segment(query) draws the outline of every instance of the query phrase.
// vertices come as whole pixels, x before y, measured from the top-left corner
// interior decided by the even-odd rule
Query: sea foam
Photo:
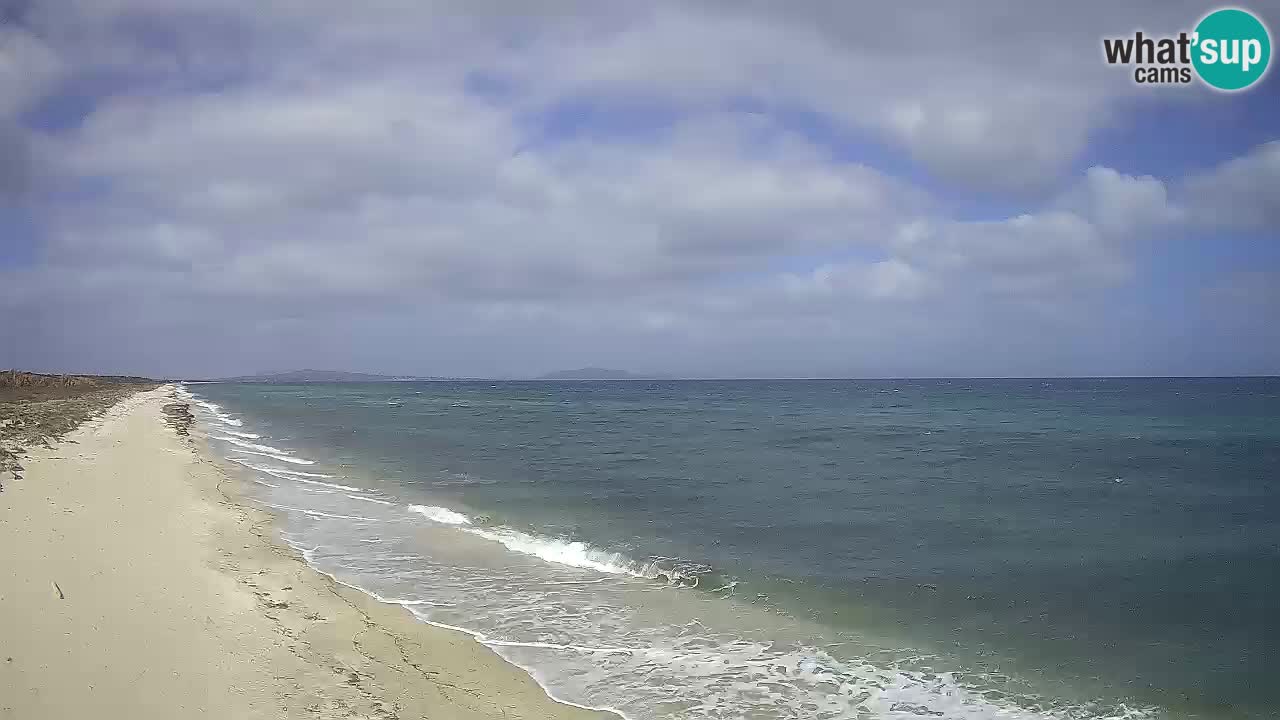
[[[590,569],[605,573],[641,576],[634,563],[621,554],[597,549],[582,542],[543,538],[504,528],[495,529],[469,528],[468,532],[500,543],[508,549],[520,553],[537,557],[548,562],[575,567]]]
[[[267,445],[254,443],[232,437],[224,436],[211,436],[215,439],[226,442],[241,448],[254,450],[265,453],[269,453],[283,455],[289,455],[288,451],[283,450]]]
[[[242,426],[242,421],[221,411],[221,406],[198,398],[194,396],[190,396],[193,402],[206,410],[213,416],[215,420],[223,424],[238,427]]]
[[[288,455],[284,455],[273,453],[246,449],[242,449],[238,451],[245,454],[269,457],[279,461],[293,464],[306,465],[313,465],[314,461],[295,457]]]
[[[259,439],[261,436],[257,434],[235,431],[227,429],[221,429],[218,431],[224,434],[246,439]]]
[[[501,544],[511,551],[540,558],[549,563],[593,570],[614,575],[627,575],[649,579],[662,579],[672,584],[697,584],[684,582],[692,573],[682,573],[676,568],[681,562],[666,558],[653,558],[644,563],[637,562],[620,553],[600,549],[580,541],[542,537],[504,527],[478,527],[466,515],[447,508],[436,506],[412,505],[407,509],[440,524],[456,526],[469,533]]]
[[[471,525],[470,519],[464,515],[449,509],[435,506],[409,505],[408,510],[422,515],[428,519],[435,522],[450,525]]]
[[[275,477],[300,483],[353,492],[360,492],[365,489],[336,483],[329,483],[311,479],[310,478],[329,478],[333,476],[324,474],[298,472],[251,463],[241,458],[228,458],[228,459],[247,468]]]

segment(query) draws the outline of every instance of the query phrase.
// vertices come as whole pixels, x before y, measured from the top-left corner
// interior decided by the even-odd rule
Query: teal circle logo
[[[1271,40],[1266,26],[1250,12],[1234,8],[1226,8],[1214,11],[1203,18],[1195,28],[1192,62],[1200,78],[1211,87],[1225,91],[1241,90],[1254,84],[1265,74],[1271,56]]]

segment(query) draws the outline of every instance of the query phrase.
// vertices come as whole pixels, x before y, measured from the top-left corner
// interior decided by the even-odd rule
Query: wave
[[[960,720],[1154,720],[1160,716],[1155,708],[1118,705],[1055,703],[1041,697],[1021,697],[993,690],[955,672],[911,669],[892,661],[875,661],[864,657],[839,658],[823,647],[739,638],[730,642],[705,642],[699,637],[630,636],[626,644],[609,644],[604,636],[582,638],[583,642],[511,638],[500,630],[476,628],[465,621],[439,619],[436,611],[456,604],[417,597],[388,597],[362,583],[318,564],[314,551],[291,539],[287,540],[311,566],[334,581],[384,603],[402,606],[427,625],[464,633],[530,674],[551,698],[576,707],[608,711],[625,718],[650,718],[653,707],[671,702],[671,683],[683,684],[690,699],[684,709],[688,717],[721,717],[727,708],[768,712],[770,717],[953,718]],[[556,670],[568,670],[567,679]]]
[[[282,479],[310,485],[351,492],[364,492],[366,489],[335,483],[330,483],[309,479],[313,477],[331,478],[331,475],[297,472],[250,463],[240,458],[227,458],[231,461],[256,471]]]
[[[442,524],[453,525],[471,525],[471,520],[466,516],[449,509],[435,506],[409,505],[408,510],[422,515],[428,519]]]
[[[389,506],[394,506],[396,503],[389,501],[368,497],[346,494],[345,497],[355,500],[359,500]]]
[[[659,556],[651,556],[640,569],[640,576],[650,579],[662,580],[668,584],[681,587],[701,587],[709,580],[720,579],[722,584],[706,588],[712,591],[730,590],[737,585],[737,581],[729,578],[721,578],[715,568],[708,564],[675,557]]]
[[[270,457],[283,462],[302,465],[312,465],[315,461],[295,457],[287,451],[268,445],[250,442],[232,437],[212,434],[211,439],[226,442],[240,449],[240,452]]]
[[[281,468],[260,465],[249,462],[248,458],[236,457],[226,457],[229,461],[259,472],[270,474],[277,477],[283,474],[293,474]]]
[[[285,541],[302,556],[304,560],[311,568],[342,586],[358,591],[382,603],[398,605],[406,609],[424,624],[464,634],[498,652],[498,645],[483,633],[472,629],[440,622],[423,613],[418,607],[450,607],[454,603],[443,603],[427,600],[388,598],[367,587],[346,580],[338,575],[323,568],[316,562],[315,551],[319,548],[307,548],[284,534]],[[519,662],[509,657],[503,656],[507,661],[524,670],[547,695],[558,703],[585,710],[606,712],[617,715],[625,720],[632,720],[630,716],[615,707],[607,705],[594,706],[579,703],[569,699],[552,687],[536,669],[528,664]]]
[[[289,455],[288,451],[279,449],[272,446],[250,442],[232,437],[222,436],[210,436],[214,439],[227,442],[238,447],[267,453],[271,453],[283,455]]]
[[[255,466],[248,466],[261,470],[289,476],[292,478],[333,478],[334,476],[330,474],[320,473],[315,473],[291,470],[283,468],[262,468]]]
[[[266,452],[244,449],[238,451],[245,454],[269,457],[276,460],[293,464],[306,465],[313,465],[314,461],[309,460],[286,455],[282,455]]]
[[[523,597],[501,580],[483,600],[455,602],[477,589],[469,582],[460,584],[463,596],[431,597],[435,585],[408,586],[367,571],[352,575],[353,568],[327,543],[323,560],[318,553],[320,546],[285,536],[310,565],[339,583],[387,604],[401,605],[426,624],[465,633],[529,674],[553,698],[578,707],[610,710],[625,718],[648,719],[670,702],[677,687],[684,717],[721,717],[727,709],[733,715],[787,718],[831,717],[900,718],[953,718],[957,720],[1150,720],[1161,717],[1155,709],[1103,703],[1074,703],[1012,693],[985,682],[986,677],[918,666],[927,656],[862,655],[838,656],[827,647],[806,642],[728,635],[710,627],[687,633],[678,626],[657,626],[637,632],[622,624],[601,628],[601,619],[579,612],[538,614],[539,622],[532,628],[522,608],[541,608],[548,596],[538,591]],[[462,530],[482,530],[456,521],[462,514],[444,507],[419,505],[418,514],[451,518]],[[501,603],[506,592],[514,592],[514,606],[497,613],[486,612],[487,604]],[[324,537],[312,532],[312,542]]]
[[[811,642],[776,642],[768,635],[726,636],[719,630],[680,630],[685,624],[630,631],[619,607],[594,603],[597,591],[606,600],[635,582],[613,578],[624,575],[713,592],[732,589],[735,582],[707,564],[669,555],[640,559],[569,538],[547,537],[496,524],[438,505],[409,505],[412,518],[401,511],[330,503],[340,495],[330,494],[316,510],[306,507],[312,498],[299,498],[297,507],[254,500],[263,506],[307,517],[370,523],[352,537],[328,523],[302,523],[297,535],[306,545],[284,537],[318,571],[381,602],[402,605],[427,624],[464,632],[530,674],[553,698],[578,707],[609,708],[628,718],[648,718],[678,694],[688,716],[716,717],[725,713],[794,718],[814,717],[953,718],[957,720],[1133,720],[1157,717],[1151,709],[1030,701],[987,686],[983,677],[927,670],[882,656],[846,655]],[[546,562],[595,572],[554,572],[531,561],[509,569],[513,576],[526,569],[533,578],[549,577],[522,598],[523,583],[510,582],[508,572],[451,579],[450,574],[466,573],[467,567],[433,569],[432,582],[421,582],[423,568],[438,561],[397,554],[399,537],[378,523],[431,522],[502,544],[507,550]],[[239,454],[265,456],[273,460],[229,459],[265,475],[315,487],[349,491],[346,498],[395,507],[390,501],[361,495],[371,491],[329,481],[334,476],[286,469],[276,464],[315,464],[266,445],[244,442],[259,438],[215,428]],[[558,606],[559,589],[549,596],[544,586],[583,585],[562,593],[576,604]],[[345,552],[339,540],[359,543],[359,551]],[[376,512],[380,517],[361,516],[360,511]]]
[[[254,433],[248,433],[235,431],[227,429],[219,429],[218,431],[228,435],[231,435],[239,438],[250,439],[258,439],[262,436]]]
[[[550,563],[594,570],[603,573],[663,581],[669,585],[680,587],[698,587],[710,576],[717,574],[711,565],[671,557],[653,556],[641,563],[621,553],[597,548],[581,541],[543,537],[504,527],[477,527],[468,516],[450,509],[437,506],[410,505],[408,510],[421,515],[434,522],[458,527],[467,532],[499,543],[511,551],[540,558]],[[730,589],[737,584],[731,579],[724,579],[714,590]]]
[[[242,426],[242,421],[221,411],[221,406],[196,397],[190,393],[186,393],[194,403],[202,407],[213,416],[215,420],[223,424],[238,427]]]
[[[362,488],[355,487],[336,483],[330,483],[302,478],[298,477],[290,478],[297,482],[305,484],[339,490],[358,492],[362,491]]]
[[[467,530],[476,535],[498,542],[514,552],[531,555],[552,563],[590,569],[611,574],[643,576],[633,563],[622,554],[596,549],[583,542],[547,539],[504,528],[496,529],[471,528]]]
[[[250,498],[251,501],[275,510],[286,510],[290,512],[298,512],[311,518],[333,518],[341,520],[366,520],[372,523],[385,523],[386,519],[372,518],[365,518],[359,515],[339,515],[332,512],[322,512],[318,510],[307,510],[306,507],[294,507],[286,505],[277,505],[273,502],[268,502],[260,500],[254,500]]]

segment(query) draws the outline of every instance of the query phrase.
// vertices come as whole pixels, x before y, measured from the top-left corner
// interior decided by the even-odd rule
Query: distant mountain
[[[540,380],[630,380],[665,379],[660,375],[652,375],[638,374],[623,370],[591,367],[559,371],[539,376]]]
[[[385,382],[392,381],[436,379],[407,376],[392,376],[354,372],[304,369],[278,373],[231,377],[220,379],[224,382],[259,383],[278,383],[282,384],[301,383]]]

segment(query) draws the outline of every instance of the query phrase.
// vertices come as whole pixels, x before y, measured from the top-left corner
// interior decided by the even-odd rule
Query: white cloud
[[[1202,9],[1189,1],[1145,6],[1079,5],[1015,9],[979,5],[958,13],[941,13],[930,3],[898,3],[884,7],[812,5],[801,8],[765,3],[659,4],[644,12],[628,12],[624,21],[586,23],[546,33],[554,42],[530,43],[529,55],[493,64],[496,71],[515,77],[528,102],[546,104],[563,97],[604,97],[616,100],[657,99],[696,109],[749,98],[769,109],[813,111],[844,130],[869,134],[900,147],[939,176],[972,187],[1017,191],[1048,186],[1062,175],[1094,129],[1110,124],[1114,102],[1137,91],[1130,78],[1099,61],[1101,36],[1138,27],[1177,29],[1197,18]]]
[[[81,180],[110,184],[113,200],[107,207],[85,208],[61,221],[64,233],[86,237],[75,228],[89,222],[101,247],[133,247],[154,226],[190,226],[214,237],[223,255],[202,259],[205,272],[226,271],[217,281],[192,278],[224,292],[280,292],[270,276],[301,292],[360,290],[468,297],[647,292],[646,286],[757,268],[784,253],[812,253],[879,241],[902,215],[926,207],[924,195],[865,166],[833,163],[800,137],[765,122],[741,123],[722,117],[685,125],[659,141],[603,143],[588,139],[521,148],[511,119],[449,87],[412,87],[386,81],[357,91],[345,86],[270,91],[258,88],[193,97],[121,98],[107,106],[59,146],[62,171]],[[79,247],[60,256],[64,260],[96,256]]]
[[[1262,144],[1244,156],[1226,161],[1204,173],[1188,178],[1182,188],[1193,222],[1209,227],[1277,231],[1280,227],[1280,140]]]
[[[533,113],[569,98],[631,105],[665,101],[688,111],[702,111],[749,99],[766,109],[814,112],[842,130],[867,134],[896,145],[941,176],[957,182],[1005,190],[1047,186],[1059,178],[1094,130],[1111,122],[1114,102],[1137,91],[1129,78],[1098,61],[1100,36],[1141,26],[1151,31],[1181,29],[1204,9],[1188,1],[1118,7],[1103,3],[1018,9],[983,5],[941,15],[931,3],[899,3],[881,8],[812,5],[784,10],[772,3],[666,2],[627,8],[583,3],[517,8],[505,3],[481,3],[464,14],[436,3],[382,4],[364,9],[333,1],[268,3],[252,9],[235,3],[172,5],[147,1],[100,3],[63,0],[34,15],[47,34],[71,43],[74,60],[167,84],[195,80],[220,86],[247,76],[269,76],[276,81],[367,81],[390,69],[414,71],[427,86],[472,70],[508,79],[511,98]]]
[[[713,366],[713,358],[744,371],[813,361],[826,348],[831,373],[945,345],[983,351],[978,340],[1068,326],[1080,334],[1106,293],[1133,278],[1139,243],[1189,217],[1213,224],[1275,222],[1263,183],[1276,163],[1268,146],[1185,184],[1095,167],[1075,181],[1062,176],[1087,138],[1131,89],[1074,50],[1096,45],[1099,28],[1085,11],[978,9],[944,23],[931,5],[905,6],[893,17],[872,9],[790,8],[784,16],[770,4],[679,3],[558,13],[495,4],[464,14],[426,4],[369,9],[336,2],[270,3],[249,13],[237,4],[84,1],[38,7],[26,22],[58,71],[7,100],[9,122],[52,91],[66,68],[80,68],[93,112],[57,131],[23,130],[35,135],[50,192],[31,205],[45,234],[30,268],[0,270],[0,304],[38,320],[45,356],[124,358],[156,333],[177,338],[163,353],[173,367],[234,355],[236,372],[256,370],[304,352],[323,352],[336,365],[414,355],[422,364],[398,371],[511,372],[540,363]],[[965,189],[1031,191],[1030,210],[994,220],[959,220],[911,180],[885,171],[910,165],[901,155]],[[1170,23],[1186,9],[1162,5],[1147,18],[1147,27]],[[856,159],[863,146],[887,162],[879,169]],[[88,339],[115,335],[114,352]]]
[[[1185,219],[1185,210],[1170,202],[1165,182],[1150,176],[1129,176],[1105,167],[1092,167],[1087,172],[1084,180],[1058,200],[1058,205],[1091,219],[1101,233],[1118,240],[1139,238],[1155,229],[1181,222]]]
[[[894,258],[872,262],[826,263],[806,274],[786,274],[782,276],[782,289],[788,299],[796,301],[816,301],[823,303],[833,300],[913,301],[927,295],[931,288],[930,279],[917,269],[899,259]]]
[[[964,222],[919,222],[904,227],[893,242],[894,253],[909,262],[935,272],[973,282],[978,292],[1040,295],[1091,289],[1127,279],[1130,270],[1124,256],[1104,240],[1096,225],[1079,216],[1068,212],[1050,211],[1045,213],[1022,215],[1000,221]]]

